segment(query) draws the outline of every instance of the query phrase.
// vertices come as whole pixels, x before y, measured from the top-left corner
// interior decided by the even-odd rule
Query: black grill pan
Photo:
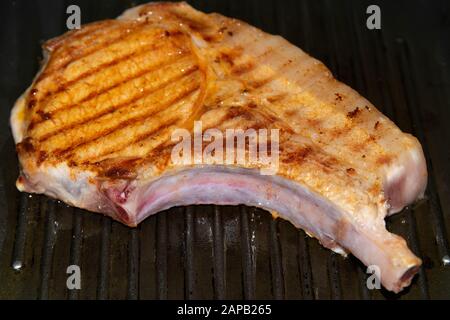
[[[30,83],[39,66],[40,42],[65,32],[66,7],[74,3],[81,7],[83,23],[117,16],[125,9],[137,4],[133,1],[1,1],[0,97],[0,299],[333,299],[450,299],[449,233],[450,223],[450,93],[449,3],[445,1],[377,1],[382,13],[382,30],[366,29],[366,9],[373,1],[300,1],[296,0],[276,1],[238,0],[222,1],[188,1],[196,8],[209,12],[214,11],[244,20],[269,32],[279,34],[324,62],[340,80],[350,85],[370,100],[404,130],[417,136],[424,147],[430,174],[426,199],[387,220],[388,229],[404,237],[413,251],[425,262],[410,288],[398,295],[382,290],[367,290],[365,267],[353,257],[344,258],[327,250],[285,221],[273,219],[269,213],[255,208],[243,207],[195,206],[174,208],[150,217],[136,229],[131,229],[102,216],[71,207],[43,196],[20,193],[13,186],[18,173],[18,164],[8,122],[9,113],[14,101]],[[82,290],[67,290],[66,285],[66,267],[73,264],[81,266]]]

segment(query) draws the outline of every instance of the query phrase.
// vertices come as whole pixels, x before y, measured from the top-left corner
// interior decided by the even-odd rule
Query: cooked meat
[[[352,253],[365,264],[380,266],[382,284],[388,289],[397,292],[408,285],[422,262],[408,248],[405,240],[386,231],[384,217],[400,210],[423,195],[428,177],[422,147],[415,138],[402,132],[370,103],[353,90],[335,79],[324,65],[280,37],[267,34],[243,22],[216,14],[204,14],[183,3],[157,3],[140,6],[127,11],[117,19],[93,23],[49,41],[44,46],[47,61],[29,89],[18,100],[12,112],[11,123],[21,167],[21,174],[17,181],[18,190],[45,194],[78,207],[105,214],[129,226],[135,226],[148,216],[173,206],[196,204],[247,205],[274,211],[320,241],[324,246],[342,254]],[[177,127],[192,131],[196,120],[202,121],[203,128],[279,129],[279,167],[276,175],[261,175],[258,164],[183,164],[170,161],[174,143],[170,136]]]

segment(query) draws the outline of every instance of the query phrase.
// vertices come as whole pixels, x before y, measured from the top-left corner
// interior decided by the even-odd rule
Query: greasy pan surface
[[[0,186],[2,209],[0,218],[0,297],[10,298],[243,298],[443,298],[449,295],[449,267],[444,267],[445,255],[448,259],[448,184],[449,180],[448,151],[441,142],[448,140],[449,130],[444,124],[449,117],[448,102],[448,46],[443,40],[448,31],[448,22],[445,18],[446,7],[394,4],[382,4],[383,23],[381,32],[368,30],[365,25],[365,3],[347,2],[339,6],[330,1],[267,3],[262,6],[254,2],[190,3],[202,11],[215,11],[247,21],[269,32],[279,34],[324,62],[338,78],[356,89],[374,103],[403,130],[418,137],[428,158],[430,177],[427,199],[387,221],[389,229],[407,239],[409,246],[425,263],[410,288],[398,296],[379,290],[366,290],[364,269],[354,258],[344,259],[321,248],[318,243],[284,221],[272,220],[268,213],[250,208],[205,206],[173,209],[148,219],[134,231],[107,219],[67,206],[44,197],[17,193],[13,182],[17,174],[17,162],[6,119],[13,101],[27,85],[38,68],[39,41],[65,32],[65,3],[43,3],[45,2],[4,4],[4,26],[2,54],[2,122],[1,148],[3,162]],[[83,23],[115,16],[131,4],[125,3],[99,3],[80,2]],[[66,267],[71,264],[80,265],[82,272],[82,291],[66,290]],[[404,13],[401,19],[395,14],[400,11]]]

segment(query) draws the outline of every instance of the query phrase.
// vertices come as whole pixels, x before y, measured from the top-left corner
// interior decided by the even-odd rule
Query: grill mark
[[[253,61],[247,61],[241,64],[233,66],[231,69],[231,71],[233,74],[241,77],[255,70],[258,64],[253,62],[255,61],[259,61],[270,54],[274,52],[273,48],[271,47],[265,51],[261,54],[253,58]],[[248,80],[247,85],[254,89],[258,89],[271,82],[278,78],[281,70],[286,67],[292,64],[293,60],[288,60],[282,64],[278,69],[274,71],[274,74],[268,77],[263,79],[253,80]]]
[[[93,99],[105,93],[131,81],[135,80],[148,74],[152,72],[156,72],[172,64],[179,59],[187,56],[185,53],[180,56],[176,56],[172,59],[165,61],[161,62],[159,65],[153,66],[147,69],[142,70],[135,74],[125,78],[116,83],[97,92],[92,92],[84,98],[75,104],[70,104],[58,109],[52,113],[53,116],[70,108],[72,108],[83,103],[89,102]],[[46,117],[41,117],[41,119],[37,121],[32,122],[29,127],[29,131],[33,129],[38,125],[46,121]],[[57,129],[61,131],[61,128]]]
[[[244,106],[230,106],[225,112],[219,116],[215,118],[214,122],[212,122],[207,126],[204,125],[202,128],[203,132],[209,129],[218,128],[222,128],[226,129],[230,122],[237,118],[241,118],[250,123],[242,123],[244,127],[251,128],[257,130],[257,126],[261,127],[261,119],[256,117],[256,114],[261,115],[259,111],[254,110],[250,110]],[[252,123],[249,127],[248,125]]]
[[[269,46],[263,53],[258,56],[258,58],[263,58],[269,56],[273,51],[274,53],[274,48],[271,46]]]
[[[166,82],[157,87],[150,90],[143,91],[118,105],[114,105],[99,113],[91,117],[84,119],[80,122],[71,123],[71,124],[64,128],[60,128],[42,137],[38,142],[43,142],[54,136],[59,135],[69,130],[82,125],[92,122],[105,115],[117,111],[126,107],[143,98],[147,97],[152,94],[165,88],[172,83],[181,79],[193,73],[198,70],[198,66],[194,65],[183,73],[177,75],[170,79]]]
[[[266,55],[271,52],[273,52],[273,48],[269,48],[271,49],[265,51],[261,54],[257,56],[253,57],[250,58],[253,60],[246,61],[238,65],[235,65],[233,61],[231,60],[233,62],[231,65],[231,70],[232,74],[238,76],[242,76],[249,73],[254,70],[255,70],[258,65],[259,64],[254,61],[258,61]]]
[[[270,76],[264,79],[250,80],[248,82],[254,89],[258,89],[268,84],[277,79],[284,69],[288,67],[296,69],[305,64],[310,63],[312,66],[309,66],[303,73],[311,73],[311,67],[313,68],[315,74],[312,78],[308,76],[309,77],[302,77],[299,79],[308,79],[308,81],[302,84],[297,81],[293,82],[300,87],[302,92],[311,87],[324,75],[318,71],[326,66],[314,64],[314,60],[310,57],[306,57],[305,59],[297,60],[288,59],[274,70],[274,73]],[[263,56],[267,56],[268,52],[277,52],[273,50],[273,49],[265,52],[261,55],[255,58],[259,60],[263,58]],[[317,66],[319,69],[315,70]]]
[[[223,61],[227,64],[232,67],[235,65],[235,60],[242,56],[242,52],[243,50],[242,46],[238,45],[231,48],[228,48],[219,52],[218,55],[214,61],[217,62]]]
[[[274,74],[266,78],[257,80],[252,80],[247,82],[248,85],[251,86],[252,89],[258,89],[264,86],[278,78],[279,74],[280,73],[276,72]]]
[[[276,128],[285,133],[290,134],[294,134],[295,132],[291,126],[287,123],[281,119],[267,111],[262,108],[255,109],[248,106],[236,106],[234,107],[230,107],[217,122],[215,125],[211,126],[212,127],[218,126],[220,124],[225,124],[228,122],[240,117],[246,121],[255,122],[248,128],[252,128],[256,130],[263,128],[269,129],[269,127]]]
[[[201,85],[197,85],[192,88],[175,97],[167,103],[161,105],[159,109],[155,113],[155,111],[142,117],[142,116],[131,118],[127,120],[120,123],[112,128],[109,129],[102,132],[98,135],[92,139],[80,143],[76,145],[70,146],[67,148],[56,152],[58,155],[67,158],[71,156],[67,154],[73,153],[76,150],[85,145],[92,142],[97,141],[117,131],[133,124],[139,121],[145,121],[151,117],[156,115],[161,112],[170,105],[174,104],[187,96],[191,93],[197,90]],[[114,151],[118,151],[118,149]]]
[[[234,58],[242,56],[244,50],[240,44],[231,47],[230,52],[235,54],[230,54],[225,52],[221,52],[223,53],[215,59],[225,59],[230,64],[232,73],[237,76],[242,76],[250,72],[255,69],[258,64],[254,62],[257,60],[259,64],[259,59],[263,58],[272,52],[275,52],[272,46],[266,48],[262,53],[258,55],[253,57],[253,55],[249,54],[252,60],[244,62],[238,65],[234,65]],[[257,38],[252,38],[250,42],[245,46],[249,47],[257,43],[265,41]],[[236,54],[237,51],[240,54]]]
[[[291,125],[287,122],[282,119],[281,119],[276,115],[272,114],[272,112],[262,109],[262,108],[254,110],[250,108],[247,106],[248,107],[244,107],[250,112],[255,112],[259,114],[266,122],[275,128],[277,127],[285,132],[289,134],[293,134],[296,132],[295,131]]]
[[[136,179],[136,173],[132,171],[132,166],[138,159],[132,159],[121,162],[117,163],[113,166],[110,167],[106,166],[103,170],[101,177],[116,179]],[[129,192],[127,189],[124,193],[126,194],[125,197],[127,197]],[[126,200],[119,199],[120,203],[126,202]],[[125,213],[124,217],[126,220],[127,216]],[[101,166],[99,163],[97,166]]]
[[[47,112],[45,112],[41,110],[37,110],[36,113],[37,114],[41,117],[42,120],[43,118],[43,121],[50,120],[52,118],[52,114]],[[31,125],[30,123],[31,128],[35,127],[34,126],[33,122]]]
[[[164,170],[168,166],[171,161],[171,152],[176,144],[168,140],[167,140],[157,146],[144,155],[141,163],[144,165],[151,163],[154,166],[160,170]]]
[[[301,147],[294,146],[292,150],[284,152],[285,151],[280,152],[283,158],[280,163],[287,164],[292,163],[296,163],[303,166],[303,163],[308,163],[316,168],[314,170],[319,170],[327,176],[332,173],[344,171],[345,165],[343,161],[338,159],[327,153],[324,153],[320,150],[318,150],[311,145],[306,144]],[[351,178],[347,175],[343,175],[339,177],[345,180],[349,187],[353,187],[354,183]]]
[[[250,36],[253,35],[253,30],[242,29],[240,30],[234,30],[234,32],[233,41],[229,41],[227,42],[230,43],[234,44],[238,44],[245,43],[244,39],[246,35]],[[255,44],[256,44],[265,40],[264,39],[262,40],[261,38],[253,36],[249,42],[245,44],[246,51],[251,51]],[[224,41],[224,45],[225,43],[226,45],[227,41]]]
[[[269,46],[265,44],[265,41],[268,39],[266,38],[262,39],[254,39],[246,46],[251,47],[252,45],[255,47],[261,43],[263,43],[262,50],[263,48],[262,52],[255,56],[255,61],[256,59],[258,63],[261,63],[262,62],[258,60],[264,58],[265,58],[271,53],[275,51],[272,44]]]
[[[122,33],[118,36],[108,40],[96,46],[92,46],[91,49],[84,52],[82,54],[76,55],[61,63],[60,64],[56,63],[56,65],[49,65],[49,69],[45,72],[41,74],[37,81],[42,81],[50,77],[55,73],[60,70],[66,67],[71,63],[86,57],[99,50],[109,47],[111,44],[118,43],[125,39],[129,36],[136,34],[137,31],[144,28],[147,25],[144,23],[140,23],[124,29],[126,33]],[[58,55],[65,54],[63,53],[69,51],[70,48],[58,53]],[[85,45],[83,42],[80,46]],[[130,32],[126,32],[128,28]],[[54,70],[54,72],[49,72]]]
[[[281,92],[281,93],[270,96],[267,97],[267,99],[270,103],[274,104],[276,103],[280,103],[284,101],[288,96],[289,95],[285,92]]]
[[[323,77],[323,76],[324,75],[319,72],[317,72],[314,76],[308,79],[309,80],[303,83],[299,81],[295,81],[294,84],[299,87],[299,91],[295,94],[301,97],[306,93],[307,93],[309,89],[313,88]]]
[[[247,82],[252,88],[253,89],[258,89],[268,84],[278,78],[279,78],[280,74],[282,74],[282,70],[289,66],[295,65],[294,61],[290,59],[288,59],[281,65],[275,69],[273,74],[266,78],[262,79],[255,80],[251,80]],[[266,51],[262,54],[255,58],[258,61],[263,58],[268,56],[269,54],[274,52],[273,48],[270,48],[270,49]],[[245,74],[246,72],[242,73]]]
[[[243,63],[242,63],[233,67],[231,71],[233,75],[240,76],[241,76],[250,72],[256,68],[256,63],[253,61],[248,61]]]

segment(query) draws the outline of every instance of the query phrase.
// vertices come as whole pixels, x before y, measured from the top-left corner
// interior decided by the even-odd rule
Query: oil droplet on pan
[[[445,255],[442,259],[443,265],[447,267],[448,266],[450,266],[450,257],[447,255]]]
[[[13,262],[12,267],[15,271],[19,271],[21,270],[23,266],[22,261],[18,260],[17,260]]]

